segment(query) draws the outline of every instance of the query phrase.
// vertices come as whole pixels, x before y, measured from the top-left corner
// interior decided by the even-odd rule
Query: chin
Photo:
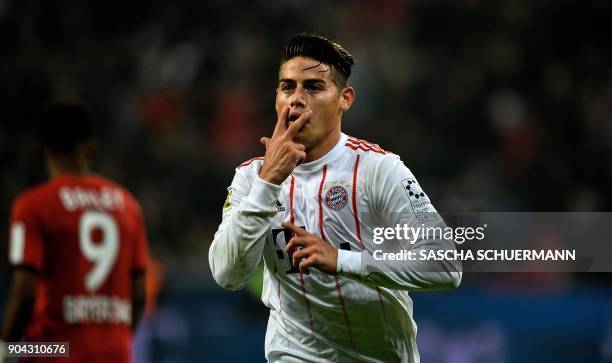
[[[302,136],[304,135],[298,134],[293,139],[294,142],[302,144],[306,144],[304,143],[308,140]]]
[[[298,133],[293,139],[294,142],[302,144],[308,148],[308,144],[309,146],[312,142],[310,135],[309,135],[303,131],[302,131]]]

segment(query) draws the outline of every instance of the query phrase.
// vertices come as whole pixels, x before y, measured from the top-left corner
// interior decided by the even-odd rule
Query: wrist
[[[279,185],[283,182],[285,178],[281,178],[278,174],[279,173],[269,172],[263,168],[259,174],[259,177],[263,180],[267,182],[272,184]]]

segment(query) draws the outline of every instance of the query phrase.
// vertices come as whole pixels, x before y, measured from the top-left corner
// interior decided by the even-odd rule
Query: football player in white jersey
[[[270,310],[265,346],[266,358],[274,362],[332,361],[343,362],[419,362],[416,340],[416,330],[409,291],[455,289],[461,281],[461,268],[451,261],[385,260],[376,257],[375,251],[384,247],[385,251],[435,251],[456,249],[450,240],[419,238],[414,244],[395,237],[380,244],[373,237],[384,227],[445,227],[444,223],[410,171],[396,155],[385,151],[377,145],[341,133],[341,118],[355,100],[355,90],[347,84],[353,62],[352,56],[340,45],[316,34],[299,34],[288,42],[281,60],[276,98],[277,122],[272,136],[260,139],[266,148],[265,156],[248,160],[237,167],[223,210],[222,220],[209,252],[209,262],[215,281],[224,288],[234,290],[242,288],[256,271],[259,263],[264,262],[264,287],[261,300]]]

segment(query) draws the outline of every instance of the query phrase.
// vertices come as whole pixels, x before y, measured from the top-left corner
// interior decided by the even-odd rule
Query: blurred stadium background
[[[398,0],[310,2],[303,0],[264,1],[76,1],[0,0],[0,225],[2,246],[6,253],[9,207],[18,192],[46,178],[32,127],[43,105],[51,99],[80,99],[88,106],[97,124],[99,144],[95,169],[127,186],[143,204],[158,278],[156,304],[150,311],[138,335],[135,354],[137,362],[263,361],[263,343],[267,314],[255,292],[226,293],[213,284],[207,262],[208,247],[219,221],[226,188],[237,164],[263,151],[257,139],[271,132],[275,118],[273,106],[279,51],[290,36],[304,30],[319,30],[344,44],[357,60],[352,79],[359,98],[344,118],[344,132],[373,141],[403,157],[440,211],[610,211],[612,206],[612,49],[611,45],[612,3],[605,1],[508,0],[504,1],[402,1]],[[502,274],[466,274],[461,289],[452,293],[413,293],[422,362],[612,362],[612,295],[609,275],[596,274],[520,275]],[[9,271],[3,258],[0,289],[3,305],[7,293]]]

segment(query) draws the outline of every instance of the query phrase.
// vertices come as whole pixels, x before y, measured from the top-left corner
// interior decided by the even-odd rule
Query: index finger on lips
[[[286,131],[286,135],[291,139],[293,139],[303,125],[310,120],[310,118],[312,115],[312,111],[308,111],[304,113],[288,127]]]
[[[286,122],[288,117],[289,111],[289,106],[285,106],[282,110],[278,116],[274,131],[272,136],[274,137],[280,135],[284,132],[286,131]]]

